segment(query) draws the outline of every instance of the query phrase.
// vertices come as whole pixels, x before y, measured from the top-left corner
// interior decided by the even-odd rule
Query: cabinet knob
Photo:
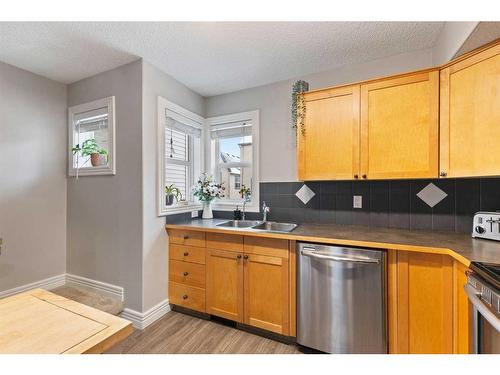
[[[185,300],[188,299],[188,295],[183,295],[183,297],[181,297]]]
[[[440,177],[446,177],[447,175],[447,173],[443,171],[440,172]]]
[[[245,260],[249,258],[249,256],[248,255],[244,255],[243,257]]]
[[[242,256],[239,254],[237,255],[237,259],[241,259]]]
[[[366,173],[365,175],[364,173],[362,176],[363,179],[366,179],[367,177]]]
[[[356,179],[358,179],[359,178],[358,174],[355,174],[354,177]]]
[[[188,272],[184,272],[183,274],[184,276],[188,276],[190,274]]]
[[[190,254],[188,252],[183,252],[185,253],[182,255],[187,256]]]
[[[183,238],[185,240],[189,239],[189,236],[188,235],[184,235]]]

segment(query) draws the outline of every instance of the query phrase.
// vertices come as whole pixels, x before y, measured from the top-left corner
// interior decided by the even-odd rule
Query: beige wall
[[[199,115],[204,116],[204,99],[168,75],[144,61],[142,71],[143,75],[142,104],[143,108],[142,117],[142,146],[143,150],[142,173],[143,195],[143,279],[142,283],[143,301],[143,311],[146,311],[167,298],[168,266],[167,237],[165,229],[165,217],[158,217],[156,210],[156,160],[157,138],[157,97],[160,96]]]
[[[408,71],[432,66],[432,50],[429,49],[397,55],[390,57],[360,64],[354,64],[325,72],[299,77],[285,81],[217,96],[206,98],[206,116],[210,117],[258,109],[260,113],[260,182],[285,181],[293,181],[297,180],[296,171],[296,152],[295,135],[291,128],[290,104],[291,90],[293,83],[299,79],[303,79],[310,83],[310,89],[314,89]]]
[[[0,62],[0,220],[0,237],[4,237],[4,245],[0,259],[0,291],[6,290],[65,273],[66,255],[66,152],[66,89],[64,85]]]
[[[140,60],[80,81],[68,85],[68,107],[110,96],[115,96],[116,146],[116,166],[117,172],[115,176],[90,176],[68,179],[68,207],[67,222],[68,226],[67,249],[67,272],[81,276],[124,287],[125,291],[126,307],[141,311],[142,307],[142,128],[142,64]]]

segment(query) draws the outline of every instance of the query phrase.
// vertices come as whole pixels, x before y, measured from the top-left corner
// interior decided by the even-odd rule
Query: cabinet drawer
[[[170,259],[200,264],[205,264],[205,248],[188,246],[173,244],[169,244],[169,257]]]
[[[220,250],[224,250],[238,252],[243,252],[243,236],[239,235],[226,234],[220,233],[207,233],[206,238],[207,248]]]
[[[175,283],[176,282],[169,282],[169,295],[170,303],[184,307],[201,312],[205,312],[205,289],[198,288]]]
[[[252,254],[278,257],[285,258],[289,258],[289,241],[282,239],[265,238],[255,237],[244,237],[244,252],[248,254]]]
[[[180,230],[174,229],[176,230],[169,230],[168,234],[169,234],[170,243],[182,245],[186,245],[200,247],[205,247],[205,233],[203,232],[192,231],[184,230]]]
[[[205,265],[198,264],[185,262],[176,260],[170,260],[169,265],[169,280],[178,283],[197,287],[204,288],[205,286]]]

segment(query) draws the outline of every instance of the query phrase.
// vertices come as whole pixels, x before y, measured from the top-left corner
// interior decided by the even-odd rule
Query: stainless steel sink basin
[[[267,231],[280,232],[290,232],[294,230],[297,226],[297,224],[290,223],[272,222],[263,222],[259,224],[252,227],[252,229],[259,230]]]
[[[220,227],[239,228],[248,228],[253,227],[261,223],[260,221],[244,220],[232,220],[218,224],[216,225]]]

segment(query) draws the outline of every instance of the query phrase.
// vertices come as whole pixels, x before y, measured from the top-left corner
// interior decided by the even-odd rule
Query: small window
[[[191,190],[195,180],[201,175],[203,149],[202,136],[203,118],[160,97],[158,101],[159,147],[159,162],[158,205],[158,216],[194,210],[200,208],[200,204],[194,200]]]
[[[244,187],[251,190],[250,202],[247,202],[247,211],[258,211],[259,198],[258,175],[258,130],[259,120],[258,111],[236,114],[211,118],[207,120],[210,127],[210,162],[212,173],[218,182],[223,184],[226,189],[226,194],[224,198],[217,201],[214,208],[231,210],[236,205],[241,205],[243,199],[239,191]]]
[[[115,133],[114,110],[114,97],[110,97],[71,107],[68,111],[69,135],[69,176],[80,176],[111,174],[116,174],[114,137]]]

